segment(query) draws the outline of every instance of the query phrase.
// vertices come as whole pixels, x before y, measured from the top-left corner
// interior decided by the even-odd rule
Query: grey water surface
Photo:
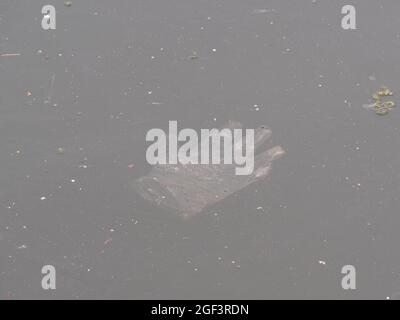
[[[357,30],[341,29],[341,8],[347,1],[311,0],[290,1],[232,0],[74,0],[69,8],[60,0],[0,0],[0,299],[106,299],[173,299],[177,298],[238,299],[382,299],[400,297],[400,196],[400,111],[395,108],[382,118],[364,107],[382,84],[391,87],[394,102],[400,97],[400,1],[351,1],[357,11]],[[132,190],[131,182],[149,173],[152,168],[146,161],[146,132],[154,127],[167,131],[169,119],[178,121],[178,127],[196,129],[218,127],[230,118],[239,121],[248,129],[267,124],[273,132],[272,143],[285,149],[285,156],[275,162],[267,179],[256,182],[215,204],[188,221],[149,203]],[[57,290],[43,290],[41,268],[49,263],[57,269]],[[55,5],[57,30],[43,30],[41,8],[47,4]],[[353,265],[357,272],[357,290],[342,290],[343,265]]]

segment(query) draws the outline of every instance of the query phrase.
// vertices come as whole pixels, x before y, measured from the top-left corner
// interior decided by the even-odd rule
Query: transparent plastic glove
[[[200,212],[206,207],[219,201],[255,182],[265,178],[270,173],[272,162],[284,154],[284,150],[280,146],[276,146],[262,152],[257,153],[257,149],[259,150],[271,136],[271,130],[264,126],[255,129],[254,136],[254,169],[250,175],[236,175],[235,172],[236,165],[234,160],[232,164],[224,164],[222,159],[220,164],[177,164],[155,165],[149,174],[137,179],[132,182],[132,187],[144,198],[160,207],[171,209],[175,211],[184,218],[189,218]],[[221,128],[235,129],[239,129],[243,126],[238,122],[231,121]],[[234,144],[234,148],[243,147]]]

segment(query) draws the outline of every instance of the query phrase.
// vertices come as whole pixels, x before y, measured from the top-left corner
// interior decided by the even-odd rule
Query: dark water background
[[[400,95],[400,1],[351,1],[357,10],[357,31],[344,31],[340,26],[342,1],[334,1],[146,0],[92,0],[72,1],[72,7],[65,7],[62,1],[0,0],[0,53],[21,53],[15,57],[0,57],[0,298],[225,298],[394,298],[400,290],[400,237],[399,110],[394,109],[388,116],[380,117],[362,107],[382,84],[394,90],[396,100]],[[145,133],[152,128],[167,128],[169,120],[178,120],[178,126],[198,129],[218,126],[230,119],[240,120],[248,129],[265,123],[272,128],[273,142],[286,149],[286,155],[275,163],[270,177],[217,204],[192,220],[184,221],[154,208],[133,193],[128,183],[151,170],[145,161]],[[57,9],[57,30],[44,32],[41,27],[41,6],[52,3]],[[49,292],[42,290],[40,269],[46,264],[55,265],[57,272],[57,290]],[[357,291],[344,291],[341,287],[341,267],[348,263],[357,268]],[[195,60],[188,59],[194,52],[200,57]]]

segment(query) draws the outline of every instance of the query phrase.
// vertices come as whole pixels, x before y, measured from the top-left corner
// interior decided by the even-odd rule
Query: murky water
[[[0,2],[0,54],[19,54],[0,58],[0,298],[226,298],[375,298],[398,297],[400,285],[400,258],[396,251],[398,242],[400,177],[397,171],[400,158],[399,111],[395,108],[382,118],[362,107],[370,102],[371,95],[383,85],[391,87],[395,103],[400,95],[400,29],[398,0],[352,1],[357,10],[357,31],[344,31],[340,26],[342,2],[332,1],[169,1],[88,0],[73,1],[69,8],[60,1],[4,1]],[[273,132],[272,144],[281,146],[287,154],[274,164],[268,179],[259,181],[215,204],[190,220],[183,220],[148,203],[132,190],[131,182],[149,173],[151,168],[146,162],[145,133],[152,128],[167,129],[169,120],[177,120],[180,126],[195,129],[218,127],[230,119],[240,120],[247,129],[267,124]],[[41,30],[41,6],[54,3],[57,11],[57,30]],[[357,269],[357,290],[344,291],[341,287],[341,267],[350,264]],[[44,264],[53,264],[57,271],[57,290],[43,291],[41,269]]]

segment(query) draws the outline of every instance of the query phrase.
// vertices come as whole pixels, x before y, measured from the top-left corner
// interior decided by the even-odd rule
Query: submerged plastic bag
[[[189,218],[202,211],[205,207],[221,200],[253,183],[266,177],[270,172],[272,162],[284,154],[283,150],[280,146],[276,146],[264,151],[257,153],[257,149],[261,148],[271,136],[271,130],[265,126],[261,126],[254,131],[254,169],[250,175],[235,175],[235,168],[238,166],[234,163],[230,164],[212,164],[175,164],[155,165],[149,174],[137,179],[132,182],[132,187],[144,198],[160,207],[171,209],[175,211],[184,218]],[[226,125],[221,128],[234,129],[239,129],[243,126],[238,122],[231,121]],[[234,149],[240,147],[240,151],[243,145],[233,145]]]

